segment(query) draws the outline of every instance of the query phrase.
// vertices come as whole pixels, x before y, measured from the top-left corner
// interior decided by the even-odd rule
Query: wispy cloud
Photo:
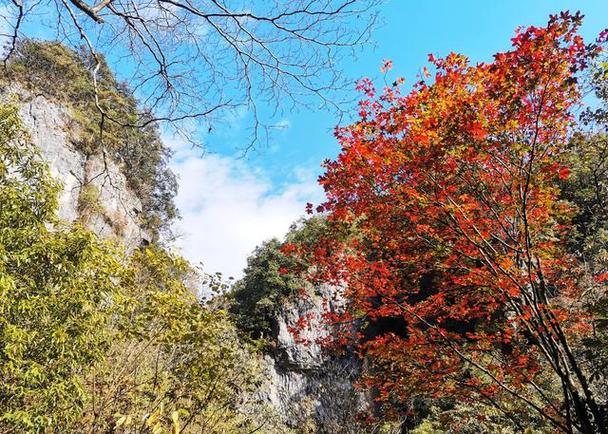
[[[183,218],[174,227],[181,236],[176,243],[183,254],[194,263],[202,262],[208,272],[220,271],[227,276],[240,277],[248,256],[255,247],[265,240],[274,237],[283,237],[291,223],[303,215],[306,202],[319,202],[322,196],[322,192],[316,181],[314,172],[301,168],[292,173],[291,182],[278,189],[272,185],[264,170],[245,161],[225,156],[214,155],[200,156],[175,143],[176,155],[173,170],[180,176],[180,189],[176,201]]]

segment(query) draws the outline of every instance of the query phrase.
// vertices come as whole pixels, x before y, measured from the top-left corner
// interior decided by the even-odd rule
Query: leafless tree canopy
[[[59,40],[73,47],[86,47],[96,60],[99,54],[105,54],[110,63],[120,63],[120,70],[148,112],[154,113],[154,120],[175,121],[198,120],[188,124],[208,127],[214,116],[226,109],[247,107],[251,118],[252,144],[265,138],[277,113],[295,106],[315,106],[340,110],[341,91],[352,84],[344,80],[339,67],[340,60],[353,54],[358,47],[369,40],[370,31],[376,22],[377,7],[381,0],[98,0],[1,0],[0,16],[11,25],[4,38],[9,42],[4,55],[9,59],[19,38],[26,37],[32,28],[44,26]],[[151,120],[148,115],[139,120],[140,125]],[[93,67],[92,79],[98,78]]]

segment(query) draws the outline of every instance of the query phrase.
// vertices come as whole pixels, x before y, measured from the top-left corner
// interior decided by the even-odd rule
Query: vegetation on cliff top
[[[142,202],[141,225],[155,234],[166,229],[177,215],[173,199],[177,191],[177,181],[168,166],[171,151],[162,143],[158,129],[153,123],[139,127],[129,126],[146,116],[145,109],[140,108],[133,94],[124,83],[118,82],[109,68],[103,60],[98,72],[98,101],[104,112],[114,120],[104,118],[96,105],[94,85],[92,79],[92,70],[94,63],[85,51],[75,52],[56,42],[45,42],[30,40],[22,40],[17,44],[2,80],[5,85],[17,84],[34,95],[41,95],[68,108],[73,122],[73,145],[86,156],[102,154],[120,165],[130,187]]]
[[[227,294],[231,312],[239,328],[251,338],[255,340],[274,337],[278,331],[276,322],[281,313],[282,308],[291,304],[295,299],[310,296],[313,289],[303,276],[302,270],[306,268],[306,262],[286,255],[282,251],[282,247],[287,243],[295,242],[312,245],[324,231],[325,223],[323,218],[317,217],[294,224],[285,238],[284,242],[274,239],[269,240],[257,247],[248,259],[244,277],[235,284],[231,292]]]

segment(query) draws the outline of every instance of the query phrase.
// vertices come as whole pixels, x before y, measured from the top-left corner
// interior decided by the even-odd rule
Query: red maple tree
[[[377,392],[377,400],[397,408],[413,396],[444,397],[483,401],[509,414],[517,402],[538,413],[558,430],[607,433],[606,412],[576,351],[578,341],[590,331],[590,319],[579,304],[583,290],[574,257],[565,250],[572,210],[559,199],[558,180],[570,176],[561,159],[574,121],[572,112],[581,100],[576,78],[599,46],[586,44],[577,32],[582,16],[565,13],[551,18],[546,27],[518,29],[510,51],[496,54],[492,62],[471,65],[464,56],[453,53],[439,60],[429,55],[434,77],[427,72],[405,96],[399,89],[400,80],[379,94],[368,79],[358,84],[367,97],[360,103],[360,120],[335,132],[343,149],[335,161],[326,162],[326,173],[320,178],[328,199],[317,210],[328,215],[329,232],[311,252],[316,277],[342,286],[350,307],[342,314],[326,315],[343,331],[335,336],[341,342],[352,338],[359,354],[371,363],[364,383]]]

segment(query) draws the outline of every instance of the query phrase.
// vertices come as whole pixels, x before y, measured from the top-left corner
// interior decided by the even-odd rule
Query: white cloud
[[[292,222],[303,216],[306,202],[319,202],[322,197],[322,192],[316,181],[316,176],[310,171],[304,169],[294,172],[294,182],[276,192],[263,170],[252,166],[245,161],[224,156],[210,155],[201,157],[183,146],[173,145],[176,152],[173,169],[180,176],[180,188],[176,202],[183,218],[176,225],[176,233],[183,235],[176,241],[184,256],[194,263],[202,262],[207,272],[221,271],[225,276],[241,277],[248,256],[255,247],[265,240],[274,237],[282,238]]]

